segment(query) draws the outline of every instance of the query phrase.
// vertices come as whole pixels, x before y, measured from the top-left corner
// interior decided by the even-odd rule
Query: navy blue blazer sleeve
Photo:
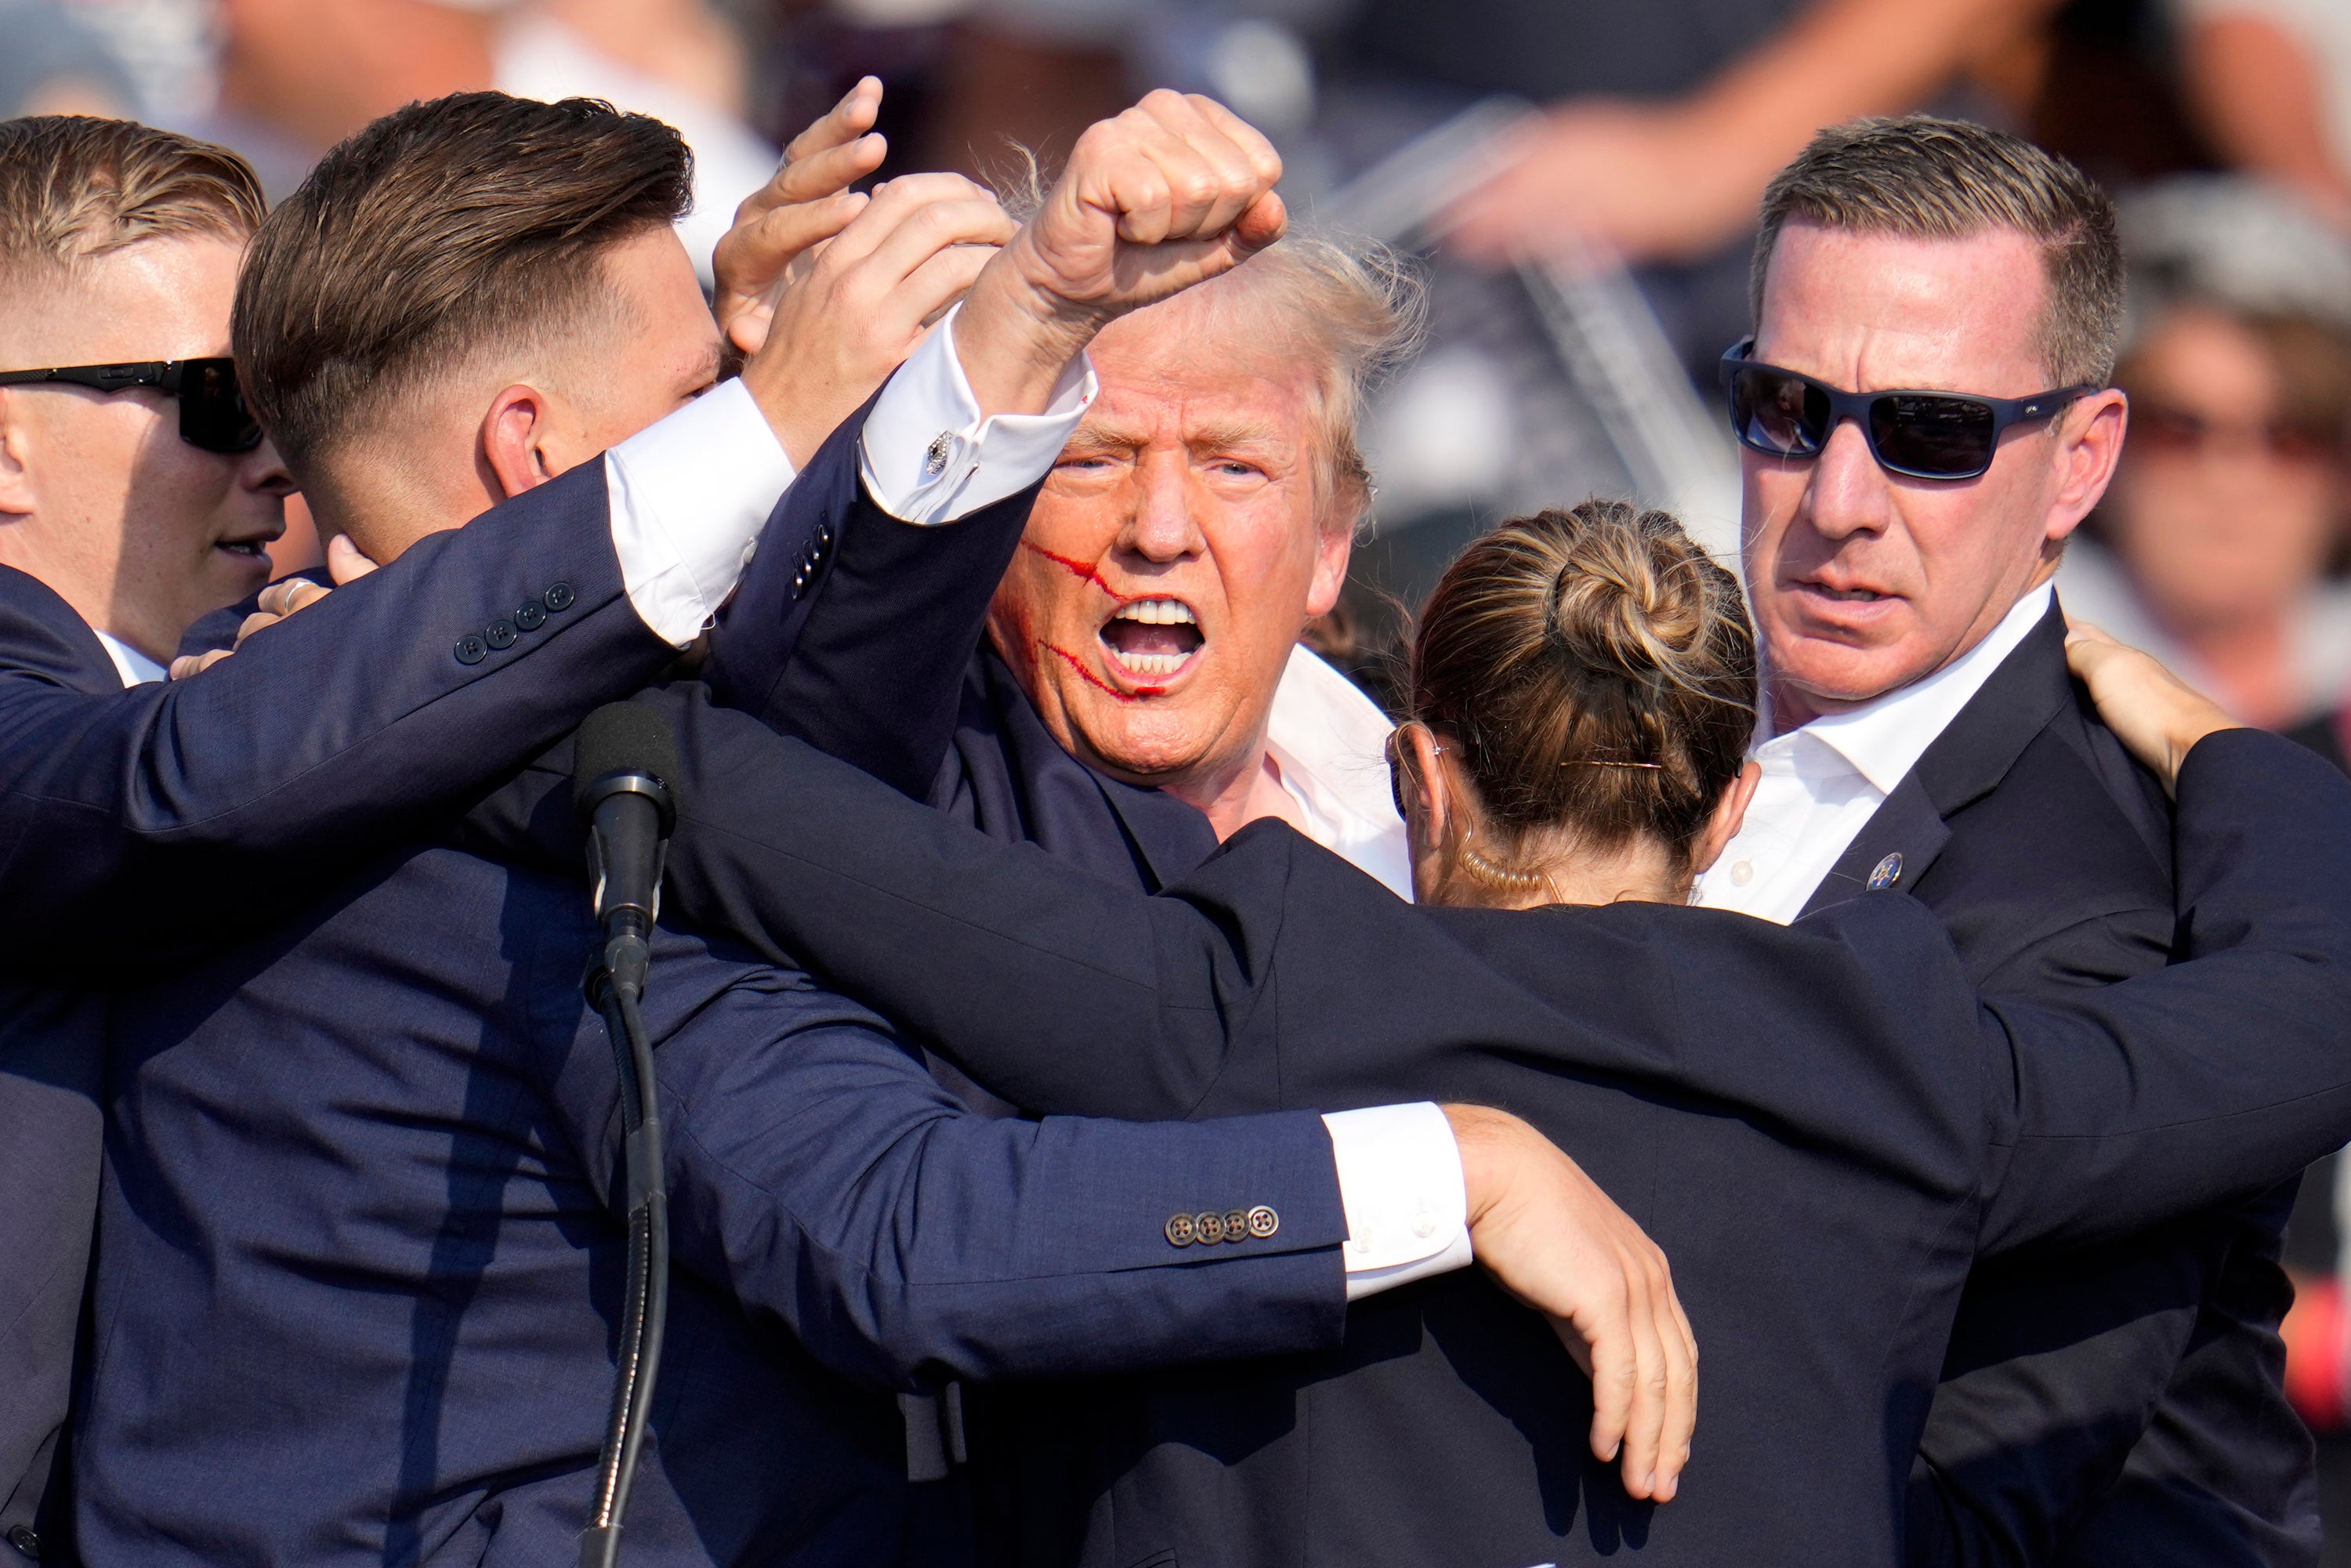
[[[2056,1006],[1980,1005],[1945,934],[1922,906],[1898,894],[1855,901],[1787,929],[1715,912],[1628,904],[1518,914],[1416,911],[1277,823],[1255,824],[1169,894],[1145,898],[1023,845],[1006,845],[886,791],[845,765],[671,691],[690,777],[665,887],[676,908],[799,959],[946,1053],[980,1082],[1029,1108],[1138,1117],[1191,1113],[1245,1054],[1291,1051],[1426,1019],[1404,1046],[1437,1051],[1476,1042],[1729,1101],[1805,1134],[1915,1166],[1918,1145],[1966,1152],[1949,1177],[1983,1185],[1987,1248],[2119,1235],[2229,1194],[2266,1186],[2351,1135],[2351,1064],[2339,1019],[2351,1014],[2351,874],[2302,847],[2314,835],[2351,845],[2351,787],[2269,737],[2232,730],[2200,746],[2181,785],[2182,906],[2204,935],[2188,962]],[[1751,1049],[1749,1024],[1759,1009],[1796,1016],[1802,1061]],[[2265,1049],[2256,1062],[2210,1049],[2220,1015],[2262,1019]],[[1627,984],[1658,952],[1674,955],[1656,983]]]
[[[847,1375],[902,1389],[950,1379],[1082,1375],[1335,1346],[1344,1322],[1343,1218],[1328,1135],[1317,1116],[1297,1112],[1192,1124],[1147,1125],[1063,1118],[1030,1123],[975,1115],[951,1098],[872,1015],[788,973],[754,965],[680,931],[662,934],[646,1001],[665,1121],[675,1258]],[[591,1012],[559,1044],[552,1087],[596,1182],[621,1204],[618,1083],[601,1025]],[[1173,1213],[1263,1207],[1280,1216],[1274,1235],[1212,1248],[1171,1246],[1163,1228]]]
[[[857,460],[862,413],[838,430],[796,481],[768,531],[811,541],[797,548],[762,543],[722,622],[705,675],[716,698],[859,767],[914,799],[927,796],[950,747],[966,667],[983,633],[988,605],[1019,542],[1040,484],[951,523],[920,527],[888,515],[864,491]]]
[[[110,964],[166,953],[246,898],[267,899],[285,880],[340,865],[414,825],[419,812],[465,800],[562,735],[595,706],[634,690],[675,656],[631,608],[611,542],[602,463],[589,463],[456,530],[432,535],[392,564],[252,639],[236,656],[192,679],[118,690],[97,641],[64,604],[30,578],[9,573],[0,605],[0,902],[40,916],[13,925],[6,962],[37,973],[85,958]],[[76,678],[96,656],[104,682]]]

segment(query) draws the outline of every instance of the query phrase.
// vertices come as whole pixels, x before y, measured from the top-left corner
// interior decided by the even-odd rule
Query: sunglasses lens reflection
[[[224,360],[190,362],[180,391],[182,435],[192,444],[206,451],[235,455],[254,449],[262,438],[262,433],[245,404],[232,361]]]
[[[1870,406],[1871,436],[1880,459],[1899,471],[1928,477],[1968,477],[1980,473],[1989,465],[1995,438],[1995,416],[1990,405],[1969,398],[1907,395],[1877,398]]]
[[[1734,424],[1741,441],[1757,449],[1780,455],[1810,456],[1820,450],[1831,414],[1827,398],[1793,376],[1758,367],[1737,371],[1731,383]]]

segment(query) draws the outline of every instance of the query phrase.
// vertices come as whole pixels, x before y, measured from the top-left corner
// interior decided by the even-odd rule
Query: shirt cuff
[[[1443,1111],[1432,1103],[1332,1113],[1322,1117],[1331,1140],[1350,1238],[1343,1249],[1350,1301],[1408,1282],[1467,1266],[1474,1259],[1467,1222],[1466,1187],[1458,1145]]]
[[[950,523],[1021,491],[1046,476],[1100,390],[1091,360],[1081,354],[1057,384],[1044,413],[1000,414],[984,420],[955,347],[952,334],[959,303],[896,371],[877,400],[861,434],[861,472],[869,494],[884,511],[902,521],[923,525]]]
[[[613,542],[629,601],[653,633],[681,650],[701,634],[733,591],[753,553],[758,535],[796,476],[794,466],[752,396],[739,380],[730,380],[611,449],[605,458]]]

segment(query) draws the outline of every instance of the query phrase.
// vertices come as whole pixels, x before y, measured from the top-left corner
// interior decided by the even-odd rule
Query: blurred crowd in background
[[[2344,759],[2351,722],[2351,4],[2334,0],[0,0],[0,111],[131,115],[235,146],[282,195],[330,143],[404,101],[486,86],[539,98],[590,94],[675,123],[697,155],[698,209],[685,239],[703,258],[787,138],[867,71],[884,78],[892,172],[937,166],[1002,176],[1030,150],[1050,167],[1082,128],[1156,85],[1214,94],[1277,139],[1293,212],[1374,234],[1423,259],[1435,284],[1427,348],[1387,386],[1369,422],[1378,524],[1359,549],[1349,595],[1317,639],[1378,694],[1401,618],[1468,537],[1501,517],[1601,493],[1672,505],[1727,553],[1736,540],[1736,460],[1717,408],[1716,361],[1747,329],[1749,232],[1764,182],[1823,122],[1921,108],[2001,124],[2076,161],[2120,197],[2133,267],[2130,340],[2118,375],[2133,403],[2123,471],[2060,576],[2068,608],[2160,654],[2242,716]],[[2335,1542],[2351,1542],[2351,1322],[2339,1287],[2350,1161],[2309,1177],[2288,1249],[2303,1293],[2289,1327],[2289,1385],[2321,1440]],[[289,570],[317,548],[296,518],[279,560]]]

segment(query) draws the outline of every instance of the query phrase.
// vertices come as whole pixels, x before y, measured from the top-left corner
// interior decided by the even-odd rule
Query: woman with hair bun
[[[1412,653],[1409,717],[1389,742],[1399,804],[1412,836],[1416,893],[1422,903],[1517,908],[1637,899],[1680,902],[1737,831],[1757,773],[1744,759],[1756,720],[1756,645],[1737,580],[1703,553],[1668,514],[1599,500],[1505,523],[1467,548],[1430,596]]]
[[[1786,925],[1688,905],[1697,873],[1736,831],[1757,690],[1756,648],[1737,586],[1667,515],[1602,502],[1508,522],[1462,556],[1429,601],[1413,655],[1410,716],[1394,747],[1394,777],[1413,835],[1417,907],[1275,820],[1250,823],[1195,874],[1145,897],[1025,845],[1003,844],[799,744],[758,733],[759,766],[740,750],[686,780],[664,890],[672,907],[724,927],[890,1015],[977,1080],[1029,1112],[1143,1119],[1308,1108],[1322,1112],[1417,1100],[1502,1108],[1526,1118],[1623,1206],[1673,1261],[1672,1283],[1704,1357],[1698,1436],[1677,1491],[1594,1453],[1591,1386],[1554,1329],[1473,1270],[1421,1279],[1351,1308],[1336,1353],[1114,1383],[1003,1392],[970,1432],[1009,1522],[988,1542],[990,1561],[1081,1568],[1354,1568],[1409,1564],[1892,1564],[1904,1556],[1904,1501],[1958,1301],[1974,1260],[2126,1236],[2239,1191],[2258,1190],[2351,1137],[2351,788],[2333,768],[2285,741],[2232,725],[2142,656],[2082,633],[2076,669],[2133,752],[2176,788],[2182,962],[2059,1003],[1978,999],[1948,936],[1924,905],[1897,891],[1869,894]],[[679,706],[689,755],[748,718]],[[1208,1245],[1190,1218],[1136,1215],[1172,1246]]]

